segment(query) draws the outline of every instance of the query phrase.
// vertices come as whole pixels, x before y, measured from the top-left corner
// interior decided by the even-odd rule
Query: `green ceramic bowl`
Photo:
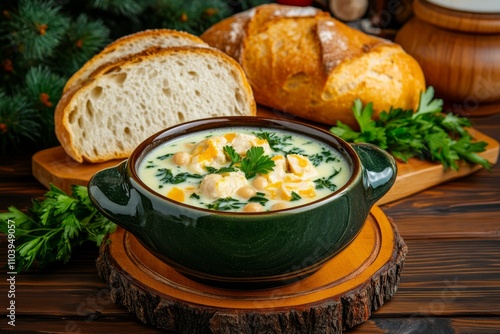
[[[92,201],[105,216],[134,235],[153,254],[185,276],[210,284],[231,288],[258,288],[282,285],[299,280],[317,271],[322,265],[350,243],[361,230],[372,206],[388,191],[395,181],[396,167],[394,159],[384,151],[374,146],[365,144],[350,144],[322,129],[294,121],[257,117],[227,117],[199,120],[174,126],[152,136],[139,145],[127,160],[115,167],[102,170],[92,177],[89,183],[89,194]],[[344,155],[351,167],[353,173],[347,183],[331,195],[308,204],[279,211],[251,213],[216,211],[186,205],[169,199],[153,191],[138,178],[137,169],[141,161],[152,149],[165,142],[189,133],[223,127],[259,127],[263,129],[292,131],[321,141],[336,149]]]

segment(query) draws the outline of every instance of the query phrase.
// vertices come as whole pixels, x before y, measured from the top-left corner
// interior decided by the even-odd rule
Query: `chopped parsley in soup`
[[[308,137],[285,131],[265,131],[255,128],[224,128],[191,134],[163,144],[148,153],[139,166],[139,176],[142,181],[155,191],[173,200],[190,205],[208,209],[228,211],[254,212],[278,210],[304,204],[327,196],[345,184],[351,175],[351,170],[344,157],[336,150],[320,142]]]

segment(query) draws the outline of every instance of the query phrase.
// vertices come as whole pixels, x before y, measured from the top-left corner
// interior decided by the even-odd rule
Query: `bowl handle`
[[[143,208],[141,201],[141,197],[137,190],[132,187],[130,183],[127,171],[127,159],[116,166],[104,169],[96,173],[89,181],[88,188],[89,196],[92,202],[96,207],[104,216],[118,225],[134,233],[140,233],[141,230],[136,221],[142,221],[136,216],[140,215]]]
[[[397,166],[394,158],[384,150],[372,144],[360,143],[350,144],[357,153],[360,158],[363,168],[363,184],[367,192],[370,205],[372,205],[384,195],[386,194],[395,182],[397,173]]]

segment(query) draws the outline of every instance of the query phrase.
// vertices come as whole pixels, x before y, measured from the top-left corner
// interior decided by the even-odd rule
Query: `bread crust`
[[[288,6],[273,4],[262,5],[224,20],[211,27],[200,36],[205,42],[227,53],[241,64],[252,87],[257,103],[268,107],[275,108],[308,120],[333,125],[339,120],[353,127],[358,126],[351,109],[355,98],[360,98],[363,103],[373,103],[376,118],[381,111],[396,107],[407,109],[417,109],[420,94],[425,88],[425,79],[419,64],[398,45],[386,40],[371,36],[350,27],[331,17],[328,13],[313,9],[305,9],[298,13]]]
[[[175,38],[182,39],[189,41],[194,45],[196,44],[203,45],[208,45],[202,40],[196,36],[183,31],[168,29],[148,29],[124,36],[117,39],[109,44],[98,53],[91,58],[76,72],[68,79],[63,89],[63,93],[66,92],[81,81],[86,79],[88,75],[94,71],[98,67],[102,66],[101,62],[109,62],[109,55],[117,50],[137,41],[149,39],[153,40],[162,38],[169,39]]]
[[[70,116],[78,101],[82,99],[84,95],[98,83],[100,79],[119,68],[123,71],[137,63],[143,62],[153,58],[164,57],[175,54],[182,54],[195,53],[217,58],[230,65],[241,79],[242,89],[246,98],[247,106],[249,111],[248,116],[256,116],[256,105],[251,88],[239,63],[221,51],[210,47],[184,46],[162,48],[152,47],[138,54],[131,55],[103,65],[93,72],[88,78],[64,93],[58,104],[54,115],[55,121],[55,129],[56,135],[61,145],[69,156],[78,162],[86,162],[95,163],[118,159],[127,158],[132,151],[128,150],[117,151],[113,154],[103,155],[96,157],[89,156],[80,150],[75,140],[75,136],[70,130]],[[110,114],[116,110],[110,110]]]
[[[64,93],[58,102],[54,114],[55,133],[58,140],[61,145],[69,156],[78,162],[83,162],[82,154],[77,150],[73,144],[73,138],[66,125],[68,124],[68,116],[67,107],[69,103],[78,89],[78,87],[74,87],[74,88]]]

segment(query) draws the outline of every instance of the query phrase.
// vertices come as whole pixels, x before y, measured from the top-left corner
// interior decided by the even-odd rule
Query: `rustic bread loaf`
[[[128,157],[135,147],[146,138],[165,128],[179,123],[202,118],[221,116],[255,115],[256,108],[251,89],[239,64],[221,51],[208,47],[182,46],[167,48],[154,48],[101,66],[86,80],[66,92],[58,103],[55,114],[55,129],[57,137],[68,155],[77,161],[99,162]]]
[[[112,62],[129,55],[139,53],[151,47],[159,47],[164,48],[176,46],[194,45],[201,46],[208,46],[200,38],[186,32],[168,29],[150,29],[131,34],[120,38],[111,43],[89,60],[76,72],[71,76],[64,87],[63,92],[70,90],[74,86],[87,79],[90,74],[101,66],[108,63]]]
[[[259,6],[226,19],[212,26],[200,36],[205,42],[227,53],[241,64],[253,89],[254,96],[258,104],[281,110],[309,120],[333,125],[339,120],[352,126],[356,125],[352,110],[353,101],[359,97],[364,104],[372,101],[376,116],[381,110],[388,110],[391,106],[411,109],[418,106],[420,92],[426,89],[424,76],[419,64],[398,45],[386,40],[367,35],[344,24],[333,18],[327,13],[312,7],[294,7],[272,4]]]

